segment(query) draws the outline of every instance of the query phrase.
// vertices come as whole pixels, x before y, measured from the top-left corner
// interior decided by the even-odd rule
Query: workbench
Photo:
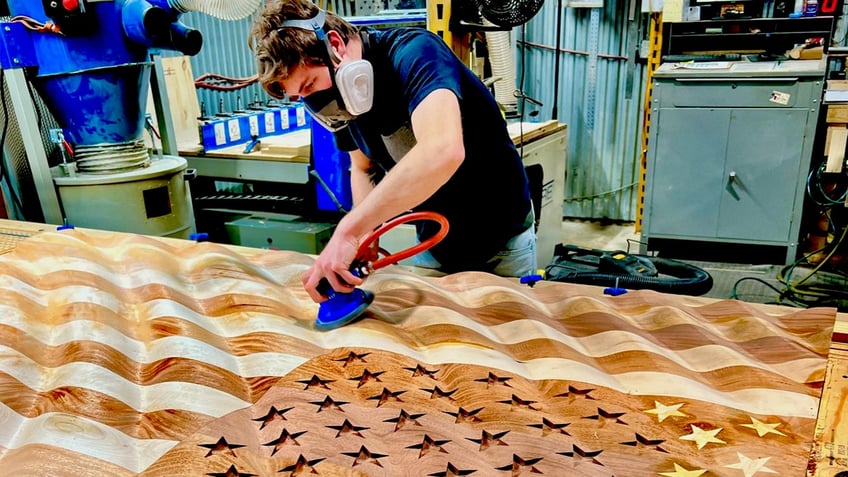
[[[251,152],[245,152],[244,146],[234,146],[205,152],[197,145],[183,142],[181,146],[180,156],[186,159],[190,168],[196,169],[199,176],[224,180],[274,182],[304,185],[310,183],[310,134],[308,130],[290,133],[285,135],[262,138],[258,146]],[[537,236],[538,262],[541,267],[551,263],[555,245],[561,242],[561,226],[567,152],[567,125],[554,121],[539,122],[510,123],[508,129],[514,143],[522,155],[526,168],[541,167],[541,174],[529,174],[539,182],[533,185],[538,223]],[[415,244],[414,226],[401,226],[387,235],[384,240],[394,252]]]
[[[808,310],[635,291],[616,297],[603,296],[601,288],[543,281],[530,288],[513,280],[480,273],[463,273],[440,278],[419,277],[394,266],[379,270],[365,283],[378,297],[361,321],[324,333],[312,327],[317,307],[300,287],[300,275],[314,259],[306,255],[175,239],[2,221],[0,270],[0,466],[7,475],[388,475],[589,475],[764,475],[832,477],[846,473],[846,431],[840,415],[848,392],[847,318],[831,309]]]

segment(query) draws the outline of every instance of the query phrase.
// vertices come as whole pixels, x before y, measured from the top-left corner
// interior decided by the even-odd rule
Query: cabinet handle
[[[717,83],[742,82],[742,81],[750,83],[761,82],[796,82],[800,79],[797,77],[765,77],[761,78],[753,77],[741,79],[739,78],[725,78],[675,78],[675,81],[683,83],[689,83],[704,82]]]

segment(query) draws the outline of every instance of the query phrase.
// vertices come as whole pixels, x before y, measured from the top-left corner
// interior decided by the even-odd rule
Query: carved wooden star
[[[245,445],[233,444],[228,443],[226,439],[222,435],[216,443],[212,444],[199,444],[199,446],[205,448],[209,449],[208,453],[204,457],[208,457],[215,454],[230,453],[234,458],[236,455],[234,450],[240,448],[245,447]]]
[[[542,430],[542,437],[546,436],[552,432],[560,433],[566,435],[571,436],[568,432],[563,429],[572,423],[555,423],[546,418],[542,417],[542,424],[529,424],[528,427],[538,428]]]
[[[487,389],[491,386],[501,384],[507,387],[511,387],[508,382],[512,377],[501,377],[496,375],[492,372],[489,372],[487,377],[473,380],[476,382],[485,382],[487,385]]]
[[[750,417],[752,424],[741,424],[741,428],[742,427],[753,429],[757,432],[758,436],[761,437],[771,433],[781,436],[786,436],[785,434],[775,429],[781,425],[781,423],[766,423],[759,420],[753,417]]]
[[[283,446],[288,445],[300,446],[296,439],[308,431],[304,431],[295,433],[291,433],[286,429],[284,428],[281,433],[279,437],[262,445],[267,446],[273,446],[271,456],[275,455]]]
[[[324,400],[320,401],[311,402],[309,403],[318,406],[317,414],[325,410],[333,408],[342,412],[345,412],[340,406],[348,404],[348,402],[340,401],[336,401],[329,396],[326,396]]]
[[[408,446],[405,448],[412,449],[419,449],[419,459],[425,455],[432,451],[437,451],[443,453],[449,453],[441,447],[451,440],[436,440],[432,439],[429,435],[425,434],[421,443]]]
[[[355,426],[346,419],[341,425],[333,426],[324,426],[331,429],[337,430],[336,439],[343,434],[351,434],[363,438],[361,431],[370,429],[366,427]]]
[[[477,471],[470,469],[464,470],[466,469],[461,470],[449,462],[447,465],[446,471],[428,474],[428,477],[456,477],[468,475]]]
[[[382,382],[379,377],[381,375],[385,373],[385,371],[381,371],[374,373],[371,372],[366,368],[360,376],[349,378],[348,379],[352,381],[358,381],[357,388],[361,387],[367,383],[372,380],[378,382]]]
[[[460,423],[479,422],[481,421],[476,415],[480,413],[485,407],[481,407],[473,410],[468,411],[461,407],[460,407],[457,412],[453,412],[443,411],[447,414],[454,416],[456,419],[455,423]]]
[[[767,473],[776,474],[779,473],[765,466],[770,457],[766,457],[757,459],[752,459],[742,454],[737,452],[739,462],[729,465],[723,467],[741,470],[745,477],[751,477],[758,473]]]
[[[261,430],[267,425],[278,419],[283,420],[283,421],[287,420],[284,415],[286,413],[293,409],[293,407],[286,408],[281,410],[276,409],[275,406],[271,406],[270,411],[264,416],[259,418],[251,419],[254,421],[261,422],[260,429]]]
[[[603,466],[604,465],[595,458],[604,450],[592,451],[586,451],[574,444],[572,444],[572,451],[558,452],[557,454],[571,457],[574,461],[574,465],[575,467],[584,460],[589,460],[591,463]]]
[[[397,391],[393,392],[384,387],[381,394],[373,396],[367,398],[367,400],[378,400],[377,407],[380,407],[387,402],[392,401],[399,402],[403,402],[398,396],[405,393],[405,390]]]
[[[655,408],[643,411],[650,414],[657,414],[658,422],[662,422],[669,417],[688,417],[685,413],[680,412],[679,410],[685,403],[680,403],[668,406],[663,404],[658,401],[654,401]]]
[[[519,397],[512,393],[511,400],[506,400],[498,401],[498,403],[509,404],[511,407],[511,409],[518,408],[526,408],[531,410],[538,411],[538,409],[532,406],[538,401],[525,400]]]
[[[409,367],[402,368],[412,372],[412,377],[426,376],[432,379],[436,379],[435,375],[439,370],[429,370],[425,368],[420,364],[417,364],[415,368]]]
[[[648,439],[638,433],[635,433],[635,441],[622,442],[621,445],[631,446],[639,448],[650,448],[658,451],[667,453],[667,451],[659,446],[661,444],[666,441],[662,440],[654,440]]]
[[[589,394],[594,390],[593,388],[587,389],[579,389],[571,385],[568,386],[568,391],[563,393],[557,394],[553,397],[569,397],[571,401],[581,397],[590,400],[596,399]]]
[[[403,428],[408,425],[422,426],[417,420],[417,419],[425,415],[423,414],[410,414],[402,409],[398,417],[394,418],[390,418],[383,421],[384,422],[392,422],[396,424],[394,430],[395,432]]]
[[[674,463],[675,472],[662,472],[658,474],[665,477],[698,477],[702,475],[708,471],[701,469],[692,470],[688,470],[676,463]]]
[[[443,398],[453,401],[452,395],[459,389],[452,389],[454,390],[446,391],[442,390],[439,386],[435,386],[433,389],[419,388],[423,391],[430,393],[430,399]]]
[[[314,466],[326,459],[322,458],[307,460],[301,453],[294,464],[290,465],[279,470],[278,472],[290,472],[288,477],[296,477],[310,474],[319,475]]]
[[[334,361],[343,363],[343,367],[347,367],[350,363],[357,362],[368,363],[364,358],[372,353],[369,352],[358,354],[350,351],[347,356],[338,359],[334,359]]]
[[[702,449],[705,445],[709,443],[725,444],[727,443],[715,437],[724,428],[717,428],[710,430],[705,430],[693,424],[691,427],[691,433],[680,437],[681,440],[685,440],[694,441],[697,445],[697,449]]]
[[[509,446],[500,439],[511,431],[504,431],[499,433],[493,434],[483,430],[482,434],[480,439],[466,438],[468,440],[476,443],[480,445],[479,451],[483,451],[493,446]]]
[[[311,378],[306,380],[300,380],[296,382],[300,383],[305,385],[304,390],[307,390],[311,387],[320,387],[325,389],[329,389],[328,384],[336,381],[334,380],[325,380],[313,374]]]
[[[522,458],[516,454],[513,454],[513,459],[512,463],[502,467],[498,467],[495,469],[502,471],[511,471],[511,475],[514,477],[521,475],[524,469],[527,467],[530,473],[536,473],[541,474],[543,473],[533,466],[544,458],[540,457],[527,459]]]
[[[614,423],[626,425],[628,424],[618,419],[625,414],[624,412],[618,413],[614,413],[608,412],[601,408],[597,408],[598,414],[584,417],[586,419],[590,419],[597,420],[602,428],[607,421],[613,421]]]
[[[213,477],[256,477],[256,474],[247,473],[243,473],[239,472],[235,465],[231,465],[227,471],[223,473],[210,473],[204,474]]]
[[[388,455],[373,453],[366,448],[365,446],[361,446],[359,452],[352,452],[342,453],[342,454],[355,459],[352,467],[361,464],[370,463],[382,467],[382,465],[378,459],[386,457]]]

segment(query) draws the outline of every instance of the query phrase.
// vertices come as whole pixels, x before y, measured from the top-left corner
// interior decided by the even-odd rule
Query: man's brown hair
[[[297,19],[307,20],[312,18],[319,12],[319,8],[309,0],[275,0],[268,2],[264,10],[253,24],[248,38],[249,45],[254,52],[258,63],[258,79],[263,88],[271,95],[280,98],[283,94],[278,82],[288,77],[295,67],[307,65],[324,65],[329,54],[325,42],[319,39],[315,32],[306,29],[294,27],[280,27],[284,21]],[[336,30],[346,44],[350,36],[356,34],[357,29],[345,20],[330,12],[326,12],[324,31]]]

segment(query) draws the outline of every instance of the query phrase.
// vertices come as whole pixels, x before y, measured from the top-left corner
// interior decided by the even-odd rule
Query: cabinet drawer
[[[761,108],[768,107],[781,108],[804,107],[813,101],[811,84],[794,77],[785,78],[749,78],[739,79],[717,78],[680,78],[670,81],[658,81],[655,86],[655,94],[660,107],[732,107],[737,108],[754,107]]]

